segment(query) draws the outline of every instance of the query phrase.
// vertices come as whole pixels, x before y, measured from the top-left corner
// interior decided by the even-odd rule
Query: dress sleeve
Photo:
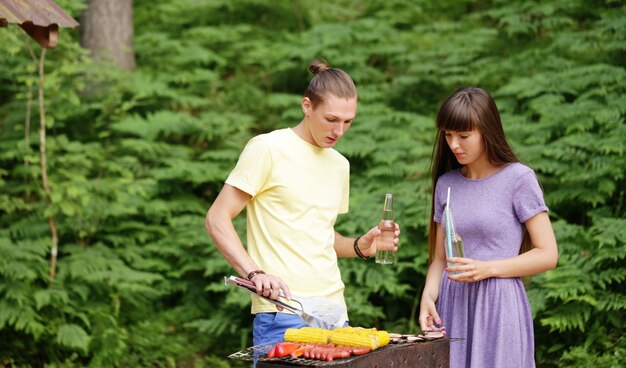
[[[521,224],[541,212],[548,211],[548,208],[545,204],[542,191],[540,187],[536,176],[533,171],[529,171],[519,178],[515,185],[513,193],[513,204],[516,215]]]
[[[267,144],[261,139],[255,137],[250,140],[242,152],[236,165],[225,182],[245,192],[254,197],[267,188],[270,176],[272,165],[271,153]]]

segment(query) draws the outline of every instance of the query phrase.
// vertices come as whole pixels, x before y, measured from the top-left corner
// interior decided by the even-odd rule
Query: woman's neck
[[[483,162],[474,162],[465,166],[461,167],[460,171],[463,176],[469,179],[480,179],[485,178],[492,175],[498,171],[503,167],[501,166],[497,166],[491,163],[488,160]]]

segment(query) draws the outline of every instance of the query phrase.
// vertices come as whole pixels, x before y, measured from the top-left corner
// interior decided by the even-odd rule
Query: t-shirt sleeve
[[[247,193],[253,197],[264,190],[268,184],[272,165],[271,153],[267,144],[259,137],[255,137],[250,140],[242,152],[235,167],[227,178],[226,183],[239,189]]]
[[[521,224],[539,213],[549,210],[545,204],[542,191],[539,185],[538,181],[534,172],[530,171],[519,178],[515,185],[513,193],[513,204],[516,215]]]
[[[443,211],[444,203],[439,199],[443,197],[438,194],[441,192],[441,185],[440,180],[438,180],[435,188],[434,197],[434,222],[438,223],[440,224],[442,220]]]

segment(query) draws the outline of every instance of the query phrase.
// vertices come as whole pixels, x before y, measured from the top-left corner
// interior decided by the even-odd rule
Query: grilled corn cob
[[[350,331],[333,331],[330,340],[332,344],[359,347],[368,347],[373,350],[384,346],[388,344],[390,340],[389,334],[385,331],[381,331],[362,329],[357,329]]]
[[[379,347],[381,347],[385,346],[390,343],[391,338],[388,332],[383,330],[379,331],[376,331],[379,341]]]
[[[367,347],[373,350],[387,345],[390,341],[390,337],[388,331],[378,331],[374,328],[368,329],[360,327],[349,327],[339,328],[331,331],[319,328],[305,327],[297,329],[293,328],[287,329],[284,335],[284,340],[290,342],[295,342],[319,344],[323,345],[329,343],[346,346],[359,347]]]
[[[317,344],[327,344],[331,334],[333,332],[325,329],[309,327],[304,327],[299,329],[291,328],[287,329],[284,335],[284,340],[290,342],[314,343]]]
[[[376,330],[376,328],[372,328],[368,329],[361,327],[345,326],[347,327],[338,328],[333,330],[333,332],[352,333],[360,334],[364,334],[366,335],[371,333]]]
[[[373,350],[379,347],[379,343],[378,338],[375,334],[368,335],[351,333],[347,332],[336,332],[331,335],[330,342],[336,345],[359,347],[368,347]]]

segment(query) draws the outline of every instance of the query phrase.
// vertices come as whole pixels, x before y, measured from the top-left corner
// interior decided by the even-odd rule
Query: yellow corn
[[[333,333],[342,332],[353,332],[356,328],[351,326],[347,326],[345,327],[337,328],[331,331],[335,332]]]
[[[379,343],[379,347],[382,347],[387,345],[390,341],[390,336],[388,332],[383,330],[379,331],[376,331],[376,333],[378,337]]]
[[[319,328],[308,327],[298,328],[300,329],[291,328],[287,329],[284,335],[284,340],[290,342],[314,343],[317,344],[327,344],[329,339],[332,332],[328,330]]]
[[[345,326],[347,327],[338,328],[333,330],[333,332],[342,332],[367,335],[372,333],[373,332],[377,331],[376,328],[367,329],[362,327]]]
[[[360,327],[353,327],[349,326],[347,327],[339,328],[331,331],[326,329],[307,327],[296,329],[293,328],[287,329],[284,335],[284,340],[290,342],[295,342],[321,344],[326,344],[330,342],[336,345],[340,345],[358,347],[368,347],[373,350],[387,345],[390,341],[390,337],[387,331],[379,331],[374,328],[368,329]]]
[[[368,347],[373,350],[380,346],[378,336],[375,334],[369,334],[369,335],[353,333],[345,332],[334,332],[331,336],[330,340],[332,344],[338,345],[358,347]]]
[[[390,337],[387,331],[378,331],[374,328],[368,329],[357,327],[347,327],[344,328],[333,330],[330,340],[333,344],[361,347],[368,347],[373,350],[387,345],[390,341]]]

